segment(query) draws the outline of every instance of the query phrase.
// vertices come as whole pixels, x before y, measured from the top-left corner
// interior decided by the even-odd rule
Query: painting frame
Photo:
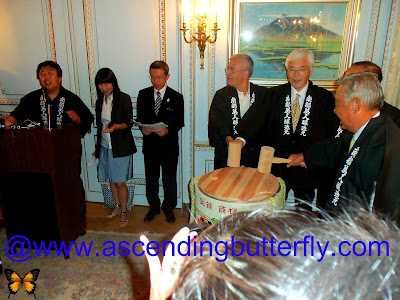
[[[296,11],[304,11],[312,5],[316,6],[319,5],[333,9],[340,8],[340,12],[333,12],[341,17],[339,25],[335,24],[328,24],[335,30],[343,35],[333,33],[332,36],[337,35],[330,40],[335,40],[335,53],[329,58],[331,65],[320,63],[319,75],[315,76],[316,72],[310,78],[315,84],[332,91],[337,88],[337,79],[341,77],[346,69],[351,65],[353,59],[355,43],[358,30],[358,18],[361,7],[361,0],[252,0],[231,0],[231,15],[230,20],[231,24],[230,37],[229,56],[241,52],[251,55],[256,52],[258,60],[253,57],[255,72],[261,68],[273,63],[275,70],[271,71],[272,76],[255,74],[250,79],[253,83],[269,87],[283,84],[287,82],[285,74],[284,59],[291,50],[288,46],[280,48],[282,51],[281,55],[276,55],[272,52],[264,52],[266,47],[260,47],[268,44],[269,40],[263,40],[263,45],[260,37],[259,44],[250,44],[250,46],[243,46],[245,43],[243,39],[244,29],[254,24],[249,24],[244,20],[258,20],[254,18],[246,18],[246,8],[251,8],[250,5],[256,5],[254,10],[260,13],[260,22],[265,15],[261,15],[264,9],[278,10],[276,8],[282,8],[282,15],[275,20],[274,22],[280,18],[283,21],[297,22],[291,17],[283,11],[297,8]],[[316,55],[315,71],[317,67],[317,56],[328,56],[328,51],[318,50],[325,45],[318,39],[318,49],[314,51]],[[303,40],[298,42],[298,47],[295,46],[291,49],[302,48],[308,36],[303,32]],[[279,33],[276,35],[270,34],[272,37],[270,42],[271,48],[275,45],[273,38],[277,37]],[[289,46],[296,45],[297,40],[292,39]],[[272,30],[272,26],[263,26],[264,30]],[[312,21],[307,16],[301,20]],[[314,50],[315,46],[312,45],[308,48]],[[330,76],[324,74],[325,69]],[[278,72],[279,76],[272,75]],[[331,46],[326,42],[326,47]],[[263,58],[269,54],[270,57]],[[330,29],[325,32],[332,32]],[[300,34],[296,34],[297,39]],[[333,76],[335,72],[338,76]],[[272,59],[271,63],[268,59]],[[326,70],[331,69],[330,72]]]

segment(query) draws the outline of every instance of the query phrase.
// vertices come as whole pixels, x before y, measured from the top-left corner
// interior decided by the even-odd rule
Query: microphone
[[[51,121],[50,116],[51,118],[50,111],[50,104],[51,100],[49,96],[48,95],[47,90],[48,89],[43,87],[42,90],[44,97],[44,99],[47,105],[48,121],[48,128],[50,132],[51,130]]]

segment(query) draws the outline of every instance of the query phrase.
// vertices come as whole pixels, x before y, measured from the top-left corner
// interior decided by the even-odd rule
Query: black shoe
[[[169,223],[174,223],[175,221],[175,216],[173,212],[164,212],[166,217],[166,221]]]
[[[161,213],[159,212],[161,211],[156,212],[158,211],[149,210],[149,211],[146,215],[144,219],[144,222],[149,222],[153,220],[154,220],[155,216]]]

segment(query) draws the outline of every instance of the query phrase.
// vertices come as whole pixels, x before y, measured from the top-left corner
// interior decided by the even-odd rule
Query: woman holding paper
[[[110,68],[102,68],[98,72],[95,78],[95,82],[98,98],[96,102],[96,113],[97,139],[95,155],[99,158],[98,175],[99,180],[110,182],[110,188],[116,204],[115,209],[105,218],[110,219],[120,214],[120,219],[119,224],[121,228],[128,224],[127,215],[128,190],[125,182],[129,180],[133,177],[133,154],[137,151],[131,130],[133,117],[131,100],[130,96],[120,91],[116,77]]]

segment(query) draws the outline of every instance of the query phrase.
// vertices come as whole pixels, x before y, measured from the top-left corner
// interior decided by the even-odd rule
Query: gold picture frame
[[[287,83],[284,62],[287,55],[296,48],[305,48],[313,50],[315,57],[314,72],[310,79],[317,85],[333,90],[337,88],[337,80],[352,63],[355,43],[358,27],[358,22],[361,4],[361,0],[295,0],[289,1],[285,0],[232,0],[231,7],[230,55],[238,53],[245,53],[251,56],[254,62],[254,71],[251,81],[257,84],[267,86],[273,86]]]

